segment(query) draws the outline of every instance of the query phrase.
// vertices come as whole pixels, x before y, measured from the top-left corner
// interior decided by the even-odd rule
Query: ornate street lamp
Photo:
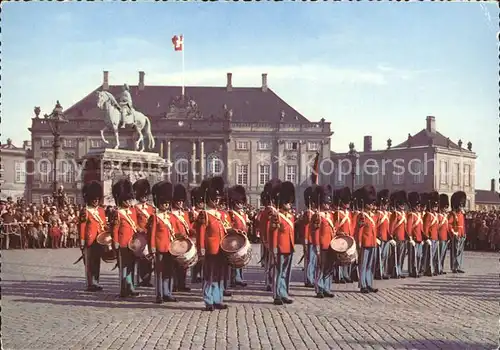
[[[349,145],[349,152],[347,153],[347,157],[349,160],[351,164],[351,191],[354,191],[354,186],[355,178],[357,167],[357,162],[359,158],[359,153],[356,151],[355,146],[353,142],[352,141]]]
[[[57,182],[57,161],[61,145],[60,144],[60,125],[68,123],[68,121],[65,117],[63,113],[63,109],[58,100],[54,109],[50,115],[45,115],[45,120],[49,125],[51,129],[53,136],[53,165],[52,169],[53,173],[53,195],[54,203],[59,206]]]

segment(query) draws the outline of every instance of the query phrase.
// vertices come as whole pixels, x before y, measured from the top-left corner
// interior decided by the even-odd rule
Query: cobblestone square
[[[233,290],[233,297],[226,298],[230,309],[210,313],[204,312],[199,283],[188,293],[177,293],[179,303],[154,305],[154,289],[139,288],[142,296],[133,300],[119,300],[117,271],[111,271],[113,264],[102,264],[102,292],[90,293],[84,291],[83,264],[73,265],[80,253],[78,249],[39,250],[11,250],[2,252],[2,340],[4,349],[146,349],[428,349],[494,349],[497,345],[499,333],[498,284],[498,255],[491,253],[466,252],[466,274],[451,274],[430,278],[376,281],[380,293],[363,295],[358,292],[355,285],[335,285],[335,299],[314,299],[314,290],[303,288],[301,267],[297,266],[294,272],[291,294],[295,302],[286,306],[273,306],[270,293],[263,291],[261,267],[257,267],[258,257],[254,257],[250,267],[245,269],[245,279],[250,282],[246,288]],[[294,258],[296,266],[302,253],[299,247]]]

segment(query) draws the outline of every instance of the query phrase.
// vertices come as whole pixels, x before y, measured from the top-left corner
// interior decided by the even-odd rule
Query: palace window
[[[443,184],[447,184],[448,174],[448,164],[446,161],[442,160],[440,162],[440,183]]]
[[[413,180],[414,185],[415,184],[420,184],[424,182],[424,171],[422,163],[423,162],[419,160],[417,161],[413,161],[411,164],[411,168]]]
[[[236,180],[236,184],[239,185],[245,186],[248,185],[248,178],[249,166],[247,165],[237,165],[236,172],[237,177]]]
[[[396,169],[398,170],[394,170],[392,176],[392,181],[394,185],[400,185],[404,183],[404,171],[400,169]]]
[[[72,148],[76,147],[76,140],[74,139],[63,139],[63,147],[68,148]]]
[[[298,142],[287,141],[285,144],[285,149],[290,151],[294,151],[298,150]]]
[[[52,147],[53,145],[53,140],[49,138],[43,138],[42,141],[42,147]]]
[[[271,142],[269,141],[258,141],[257,146],[258,150],[270,150],[271,148]]]
[[[207,157],[207,175],[210,177],[217,176],[221,176],[222,174],[222,167],[223,165],[221,160],[217,155],[213,154],[212,154]]]
[[[459,179],[460,175],[460,164],[458,163],[454,163],[453,165],[452,182],[453,185],[459,185],[460,183]]]
[[[175,163],[173,165],[174,171],[175,169],[177,183],[187,183],[188,181],[189,167],[189,162],[187,156],[188,155],[182,154],[181,155],[177,155],[175,159]]]
[[[294,184],[296,184],[297,180],[297,166],[295,165],[287,165],[285,171],[285,177],[286,181],[289,181],[293,183]]]
[[[24,161],[16,161],[15,164],[15,182],[18,183],[25,183],[26,181],[26,165]]]
[[[470,165],[468,164],[464,164],[464,186],[466,187],[470,187],[471,181],[471,176]]]
[[[91,148],[102,148],[104,145],[103,141],[100,139],[92,139],[91,138],[90,143]]]
[[[262,164],[260,165],[259,166],[259,184],[260,186],[264,186],[269,180],[270,182],[270,165]]]
[[[236,149],[239,150],[248,150],[249,148],[249,142],[247,141],[237,141],[236,144]]]
[[[315,141],[315,142],[310,141],[307,145],[308,151],[319,151],[320,149],[320,142]]]
[[[76,175],[74,163],[70,161],[64,161],[59,164],[59,169],[57,169],[59,174],[58,173],[59,181],[65,183],[74,183],[75,181]]]
[[[53,176],[52,169],[52,165],[50,161],[46,159],[43,159],[39,161],[39,165],[38,165],[40,176],[40,182],[45,183],[53,182],[52,181],[52,174]]]

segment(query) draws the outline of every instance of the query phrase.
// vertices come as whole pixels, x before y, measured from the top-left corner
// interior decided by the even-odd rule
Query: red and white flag
[[[174,46],[174,50],[177,51],[183,51],[183,37],[182,35],[178,36],[176,35],[172,37],[172,42]]]

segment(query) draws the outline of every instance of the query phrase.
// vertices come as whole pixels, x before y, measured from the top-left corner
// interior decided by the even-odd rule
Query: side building
[[[436,120],[434,116],[427,116],[426,121],[426,127],[414,135],[408,134],[407,140],[393,147],[391,139],[387,140],[387,148],[383,150],[372,150],[372,136],[364,136],[363,151],[356,151],[353,143],[351,143],[351,150],[343,154],[337,153],[332,153],[332,160],[335,166],[331,181],[335,188],[345,186],[357,188],[369,183],[379,189],[386,188],[392,191],[398,190],[415,191],[420,193],[434,191],[450,195],[456,191],[464,191],[467,195],[467,208],[471,209],[475,208],[475,165],[476,155],[472,150],[472,145],[469,141],[465,149],[461,140],[455,143],[436,130]]]
[[[475,194],[475,211],[485,211],[500,210],[500,193],[497,191],[495,179],[491,179],[490,190],[484,190],[476,189]]]
[[[8,139],[6,144],[0,145],[1,158],[0,167],[1,197],[3,199],[10,197],[15,201],[19,198],[26,198],[27,189],[26,185],[27,183],[27,165],[30,165],[25,161],[30,157],[31,149],[31,145],[29,141],[24,141],[22,147],[18,147],[14,145],[11,139]]]
[[[267,74],[263,74],[261,87],[233,87],[231,73],[227,73],[226,87],[186,87],[184,97],[179,86],[151,86],[145,84],[145,73],[140,71],[138,85],[129,86],[134,108],[149,117],[156,142],[154,152],[159,153],[172,165],[165,178],[175,183],[181,183],[190,188],[198,185],[207,176],[222,175],[229,185],[240,184],[247,189],[250,204],[260,206],[260,194],[265,183],[275,177],[296,183],[298,195],[309,185],[312,159],[319,153],[320,160],[330,158],[331,126],[323,119],[318,122],[312,122],[284,101],[268,87]],[[80,201],[81,178],[76,160],[91,150],[114,146],[114,138],[111,132],[104,133],[110,144],[105,146],[99,133],[104,126],[102,111],[97,106],[96,91],[109,91],[118,101],[123,89],[123,85],[109,85],[109,73],[105,70],[102,84],[83,99],[64,111],[68,123],[61,125],[61,147],[59,158],[67,160],[58,165],[58,182],[63,185],[70,201]],[[44,118],[39,118],[39,108],[32,122],[33,157],[38,169],[30,184],[32,201],[40,202],[44,196],[52,196],[52,177],[53,137],[50,126]],[[121,148],[132,149],[137,138],[133,131],[128,129],[119,129]],[[301,206],[302,196],[297,195],[297,205]],[[325,176],[319,181],[328,181],[329,177]]]

